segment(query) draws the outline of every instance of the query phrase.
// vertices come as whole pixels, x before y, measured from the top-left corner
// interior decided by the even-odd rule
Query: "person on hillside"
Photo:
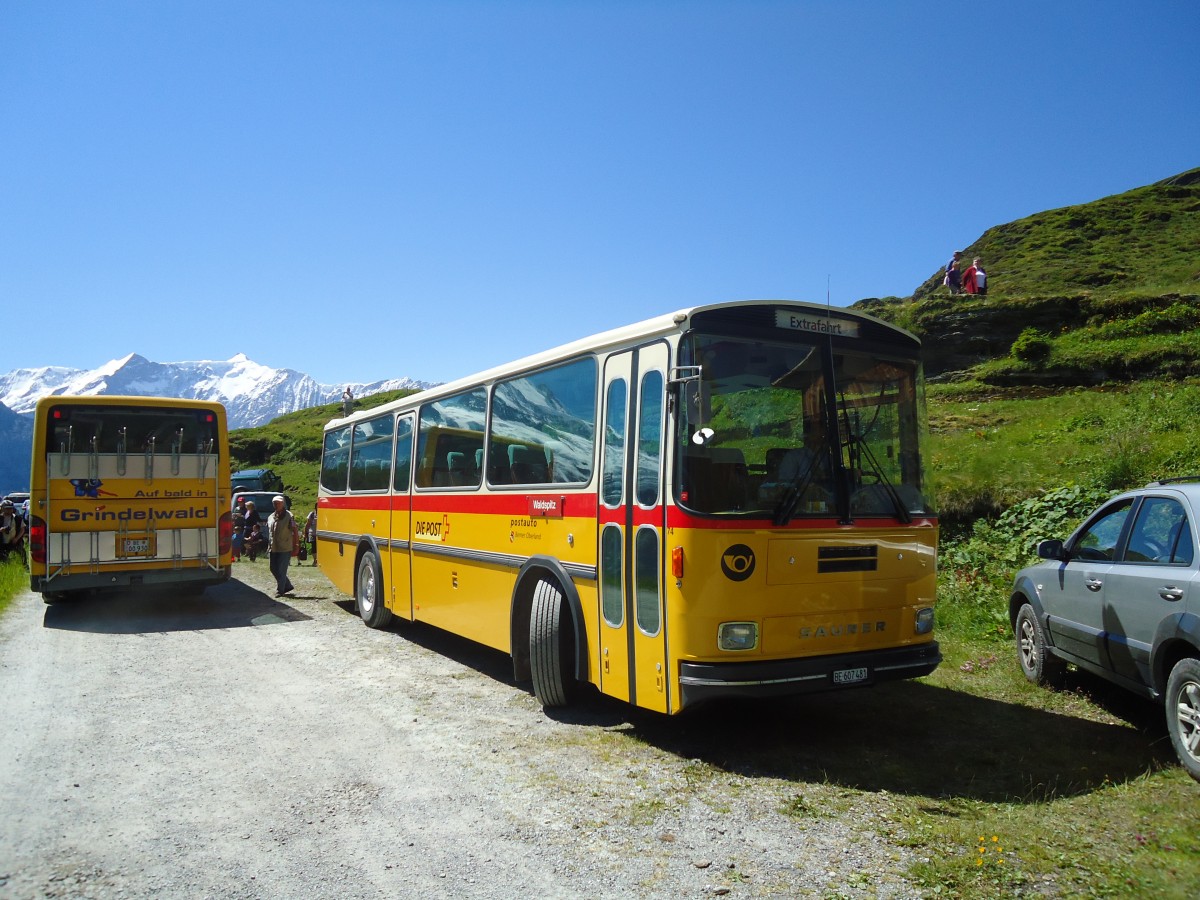
[[[344,417],[350,416],[353,410],[354,404],[354,397],[350,386],[348,384],[343,393],[342,398],[343,411]]]
[[[25,565],[24,540],[26,531],[24,521],[11,500],[5,499],[0,504],[0,561],[7,559],[10,554],[16,554]]]
[[[299,531],[294,517],[285,507],[286,502],[283,496],[275,495],[272,500],[274,510],[267,518],[267,534],[270,569],[276,580],[277,586],[276,598],[283,596],[295,590],[287,574],[291,556],[299,551]]]
[[[961,255],[961,251],[955,251],[946,268],[946,274],[944,280],[944,284],[948,287],[951,294],[956,295],[961,292],[961,272],[959,268],[959,260]]]
[[[986,275],[979,264],[980,262],[979,258],[974,258],[972,264],[963,274],[962,282],[964,291],[968,294],[974,295],[986,292]],[[980,289],[980,282],[984,285],[983,290]]]

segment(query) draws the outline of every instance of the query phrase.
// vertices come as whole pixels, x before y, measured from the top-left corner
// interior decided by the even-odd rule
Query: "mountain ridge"
[[[285,413],[338,400],[347,385],[357,397],[398,389],[424,389],[434,384],[406,377],[366,383],[322,385],[306,374],[292,369],[276,369],[256,363],[242,352],[227,360],[205,360],[159,363],[133,352],[89,370],[55,366],[16,369],[0,376],[0,404],[17,413],[31,414],[40,398],[60,394],[158,396],[221,401],[227,408],[230,428],[254,427]]]
[[[221,402],[226,407],[230,429],[261,426],[286,413],[339,401],[346,386],[359,398],[396,390],[420,390],[434,385],[407,377],[366,383],[322,385],[306,374],[290,369],[274,369],[254,362],[242,352],[224,361],[207,360],[159,363],[132,352],[91,369],[48,366],[15,369],[0,376],[0,493],[27,489],[31,462],[32,414],[40,398],[57,395],[108,395],[161,396]]]

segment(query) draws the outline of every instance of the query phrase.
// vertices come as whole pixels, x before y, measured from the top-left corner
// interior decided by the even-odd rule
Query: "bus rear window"
[[[156,453],[198,453],[215,454],[219,452],[217,413],[212,410],[143,407],[62,405],[53,407],[46,418],[46,452],[73,453],[128,454],[151,452]]]

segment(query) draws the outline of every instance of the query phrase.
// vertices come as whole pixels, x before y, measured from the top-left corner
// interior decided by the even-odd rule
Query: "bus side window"
[[[544,449],[515,444],[509,446],[509,463],[514,484],[543,484],[549,482],[549,469]]]
[[[488,483],[494,485],[509,484],[512,480],[508,462],[507,450],[504,445],[496,441],[491,441],[489,445],[488,468]]]
[[[446,465],[449,483],[456,486],[464,486],[472,483],[466,460],[466,454],[460,451],[452,451],[447,454],[447,461]]]

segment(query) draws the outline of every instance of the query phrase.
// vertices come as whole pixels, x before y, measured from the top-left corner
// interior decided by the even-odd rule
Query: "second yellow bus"
[[[229,579],[231,570],[230,468],[225,408],[219,403],[156,397],[52,396],[40,400],[35,410],[31,473],[29,546],[32,590],[41,592],[47,602],[98,589],[170,586],[192,593]]]

